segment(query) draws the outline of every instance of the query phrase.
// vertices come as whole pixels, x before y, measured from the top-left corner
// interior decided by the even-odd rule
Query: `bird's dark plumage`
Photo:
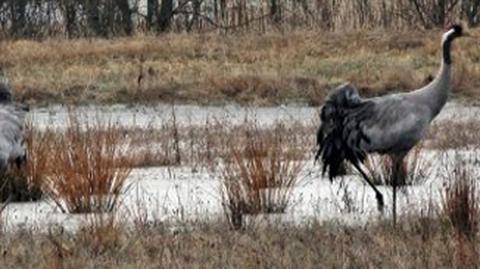
[[[371,108],[374,104],[369,101],[365,101],[361,99],[356,88],[349,84],[343,84],[333,91],[328,97],[321,111],[321,126],[318,131],[317,136],[317,143],[319,148],[315,158],[317,160],[321,158],[323,165],[323,174],[328,170],[329,178],[332,179],[339,174],[339,168],[345,159],[355,164],[363,162],[367,153],[360,145],[370,143],[369,139],[362,130],[361,125],[362,121],[370,116]]]

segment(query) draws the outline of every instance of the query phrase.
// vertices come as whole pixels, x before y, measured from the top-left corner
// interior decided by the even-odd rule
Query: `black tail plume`
[[[323,173],[328,172],[329,179],[332,180],[342,172],[343,163],[347,160],[355,164],[363,162],[366,157],[366,152],[360,148],[360,142],[363,140],[369,143],[369,140],[363,133],[360,127],[359,117],[369,104],[369,102],[364,102],[360,97],[356,88],[349,84],[344,84],[333,91],[326,101],[321,111],[321,125],[317,133],[317,140],[318,150],[315,157],[315,160],[321,159],[323,166]]]

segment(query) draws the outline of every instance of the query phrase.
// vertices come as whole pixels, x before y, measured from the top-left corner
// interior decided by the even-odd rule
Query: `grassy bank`
[[[234,101],[243,104],[268,105],[293,102],[319,105],[328,90],[345,81],[351,81],[361,89],[364,94],[373,95],[389,92],[409,90],[422,85],[434,75],[439,65],[441,32],[388,33],[383,31],[335,33],[309,32],[257,34],[219,35],[215,34],[193,35],[174,34],[155,37],[147,36],[111,40],[85,39],[81,40],[7,41],[0,42],[0,69],[11,81],[18,97],[34,104],[63,103],[144,103],[177,101],[187,103],[216,104]],[[459,41],[454,48],[455,61],[454,90],[455,95],[476,98],[480,84],[480,71],[477,64],[480,58],[480,51],[473,38]],[[480,32],[474,31],[476,37]]]
[[[12,234],[2,235],[1,245],[2,257],[0,261],[2,268],[175,268],[474,268],[478,263],[478,238],[465,238],[456,233],[448,222],[441,219],[415,216],[406,218],[395,228],[389,223],[370,224],[366,227],[350,227],[335,223],[313,223],[301,227],[269,225],[262,225],[239,231],[230,230],[220,223],[187,225],[173,230],[167,226],[160,224],[149,227],[145,226],[138,226],[128,229],[120,225],[110,226],[87,226],[75,235],[58,229],[51,229],[51,233],[41,234],[23,231]]]

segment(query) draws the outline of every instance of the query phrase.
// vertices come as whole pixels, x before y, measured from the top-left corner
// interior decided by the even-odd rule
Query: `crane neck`
[[[450,42],[448,42],[443,44],[443,55],[441,65],[439,70],[434,80],[425,87],[427,100],[431,109],[432,119],[437,115],[446,103],[447,101],[450,90],[451,74],[451,67],[452,63],[451,58]]]
[[[452,42],[454,39],[453,35],[446,35],[442,40],[442,51],[443,55],[442,59],[442,63],[449,65],[453,64],[452,63],[451,52],[451,46]]]
[[[441,64],[440,68],[436,76],[432,82],[431,81],[429,85],[426,86],[431,90],[433,96],[431,97],[443,97],[440,99],[446,99],[450,90],[451,72],[451,65],[447,61],[443,60]]]
[[[413,94],[418,101],[426,105],[430,110],[430,116],[432,120],[440,111],[446,103],[447,101],[450,90],[451,72],[452,61],[451,54],[451,43],[453,40],[453,38],[449,38],[449,36],[445,36],[442,41],[442,59],[441,63],[440,68],[434,79],[427,85],[413,93]]]

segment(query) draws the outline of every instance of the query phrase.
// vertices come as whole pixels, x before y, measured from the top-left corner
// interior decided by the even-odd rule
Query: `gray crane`
[[[20,105],[13,102],[9,84],[6,80],[1,80],[0,83],[0,172],[3,173],[8,169],[9,165],[14,164],[20,167],[26,160],[26,151],[24,143],[24,118],[28,109]]]
[[[451,54],[451,43],[457,38],[465,35],[461,25],[452,25],[442,37],[442,60],[440,69],[435,78],[427,85],[414,91],[371,98],[362,98],[355,87],[350,84],[344,84],[332,91],[327,98],[320,114],[321,124],[317,134],[318,151],[315,157],[316,160],[321,159],[323,164],[323,173],[328,172],[330,180],[337,176],[344,161],[350,161],[375,192],[379,210],[383,211],[384,203],[383,196],[375,186],[361,167],[368,153],[388,154],[393,159],[393,206],[393,222],[396,223],[396,188],[398,179],[405,176],[403,161],[408,152],[424,137],[431,122],[438,114],[446,103],[450,89],[451,67],[452,63]]]

